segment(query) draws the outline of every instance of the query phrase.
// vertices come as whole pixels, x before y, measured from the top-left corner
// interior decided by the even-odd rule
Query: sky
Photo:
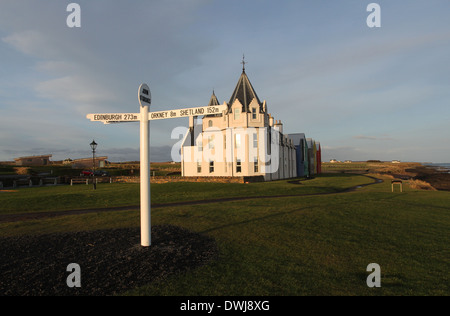
[[[245,53],[246,72],[259,98],[266,101],[270,114],[283,123],[285,133],[303,133],[321,143],[323,160],[393,160],[427,162],[450,162],[450,0],[380,0],[376,1],[352,0],[225,0],[121,0],[70,1],[54,0],[0,0],[0,161],[9,161],[22,156],[52,154],[52,160],[72,159],[90,157],[92,153],[89,145],[94,138],[98,144],[97,155],[106,156],[113,162],[139,160],[139,123],[103,125],[86,119],[87,113],[139,113],[138,88],[141,83],[148,83],[152,96],[151,111],[207,106],[213,90],[221,103],[228,102],[242,72],[242,58]],[[188,117],[179,119],[151,121],[151,161],[171,161],[171,149],[183,136],[171,134],[177,126],[188,127]],[[67,6],[72,2],[79,3],[81,27],[69,27]],[[380,27],[369,27],[367,6],[374,1],[380,6]]]

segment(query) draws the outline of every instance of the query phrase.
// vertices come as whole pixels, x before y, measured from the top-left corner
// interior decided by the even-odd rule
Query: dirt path
[[[101,212],[132,210],[140,210],[140,205],[133,205],[131,206],[112,207],[104,208],[98,208],[74,210],[70,210],[52,211],[16,214],[8,214],[0,215],[0,223],[36,220],[47,218],[50,218],[62,216]],[[152,204],[151,208],[159,208],[179,206],[194,205],[211,204],[236,201],[259,199],[281,198],[288,197],[309,196],[324,195],[348,193],[356,190],[359,188],[383,182],[383,180],[370,176],[364,175],[374,181],[370,183],[356,186],[336,192],[317,193],[309,194],[285,195],[261,196],[238,197],[204,200],[179,202],[159,204]]]

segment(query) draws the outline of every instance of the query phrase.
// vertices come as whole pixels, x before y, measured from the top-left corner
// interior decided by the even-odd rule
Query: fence
[[[71,187],[73,184],[87,184],[85,185],[93,184],[93,178],[91,177],[75,177],[70,179],[70,183]],[[94,179],[96,184],[101,183],[113,183],[113,178],[111,177],[99,177]]]
[[[82,184],[86,185],[93,184],[93,177],[52,177],[35,179],[30,177],[23,177],[21,178],[15,178],[7,181],[7,183],[0,181],[0,189],[7,187],[11,187],[16,188],[20,186],[26,186],[28,187],[37,186],[64,184],[69,184],[72,186],[76,184]],[[227,183],[238,183],[261,182],[265,181],[263,177],[191,177],[169,176],[151,176],[151,183],[191,182]],[[116,176],[114,177],[95,177],[95,183],[140,183],[140,176]]]
[[[14,189],[20,187],[31,187],[49,185],[56,185],[60,183],[60,177],[53,177],[31,176],[9,175],[3,175],[0,179],[0,189],[7,188],[12,188]]]

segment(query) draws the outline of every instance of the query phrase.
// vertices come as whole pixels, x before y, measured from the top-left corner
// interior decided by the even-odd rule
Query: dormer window
[[[257,109],[256,108],[252,108],[252,119],[255,120],[257,119]]]
[[[234,120],[239,120],[240,118],[240,116],[241,110],[237,108],[234,110]]]

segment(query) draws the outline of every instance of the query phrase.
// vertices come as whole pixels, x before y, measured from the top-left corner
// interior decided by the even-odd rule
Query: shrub
[[[27,175],[29,172],[29,168],[27,167],[15,167],[14,169],[17,175]]]
[[[409,183],[410,188],[414,189],[425,190],[437,191],[432,185],[427,182],[420,180],[415,179],[411,179],[410,178]]]

